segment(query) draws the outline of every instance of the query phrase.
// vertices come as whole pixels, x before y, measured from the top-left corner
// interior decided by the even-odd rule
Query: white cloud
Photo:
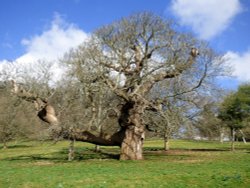
[[[83,31],[73,24],[68,23],[62,19],[59,14],[55,14],[53,21],[51,23],[50,28],[46,30],[40,34],[33,36],[27,39],[27,37],[20,42],[24,45],[26,49],[26,53],[16,59],[13,64],[22,69],[22,66],[26,71],[29,67],[35,67],[40,63],[44,63],[44,61],[51,62],[53,78],[51,79],[57,80],[61,77],[63,72],[62,68],[58,63],[58,59],[62,57],[67,52],[72,48],[76,47],[82,43],[88,38],[88,34]],[[6,69],[8,63],[4,60],[0,60],[0,72],[5,67]],[[29,71],[31,72],[35,70],[33,68]],[[13,67],[12,65],[8,67]]]
[[[241,81],[242,82],[250,81],[250,74],[249,70],[250,66],[250,50],[248,50],[248,51],[242,54],[236,53],[237,52],[232,52],[230,51],[225,54],[224,58],[226,59],[230,66],[232,66],[233,70],[233,76],[235,76],[237,80]]]
[[[200,38],[208,40],[224,31],[230,24],[232,20],[236,15],[242,11],[242,7],[239,0],[172,0],[171,6],[170,8],[172,12],[179,20],[182,25],[191,26],[193,31],[197,34]]]
[[[54,19],[49,30],[45,31],[40,35],[33,36],[29,39],[24,39],[20,42],[27,48],[27,53],[17,59],[17,61],[22,62],[37,61],[35,60],[41,59],[50,60],[54,60],[59,58],[71,48],[76,47],[82,43],[88,36],[85,32],[75,26],[76,25],[66,23],[57,13]]]

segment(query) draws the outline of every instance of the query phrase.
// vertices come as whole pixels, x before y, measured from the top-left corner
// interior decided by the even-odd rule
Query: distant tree
[[[177,137],[194,138],[196,134],[197,127],[195,128],[193,125],[197,126],[197,122],[198,117],[200,117],[202,112],[208,107],[208,101],[219,98],[224,93],[222,89],[216,84],[215,79],[218,76],[224,73],[225,74],[230,75],[226,68],[223,70],[221,66],[217,66],[209,61],[205,61],[204,64],[196,67],[197,70],[187,71],[177,77],[171,79],[167,79],[161,82],[156,84],[150,92],[150,97],[153,99],[156,106],[161,107],[155,112],[150,112],[156,115],[155,117],[149,116],[147,119],[151,118],[153,120],[149,127],[154,127],[153,130],[157,131],[157,135],[161,136],[164,140],[164,146],[165,150],[169,150],[169,141],[172,136]],[[207,51],[205,57],[206,55],[207,60],[211,59],[214,55],[213,53]],[[202,126],[204,131],[208,126]]]
[[[232,145],[231,149],[234,150],[234,143],[235,139],[236,131],[240,131],[242,134],[242,129],[247,126],[249,126],[250,114],[250,84],[244,84],[240,86],[239,87],[237,91],[230,94],[225,98],[220,107],[219,115],[218,117],[223,121],[224,121],[231,131],[231,135]]]
[[[174,136],[172,135],[176,135],[183,122],[182,109],[178,107],[175,105],[170,104],[170,101],[167,102],[158,100],[157,102],[159,102],[157,111],[152,111],[150,110],[145,113],[145,122],[147,130],[154,133],[153,135],[157,136],[158,137],[163,138],[164,142],[164,150],[166,151],[170,149],[170,139]]]
[[[194,123],[195,128],[198,130],[198,134],[202,137],[210,140],[214,140],[220,138],[221,142],[223,141],[224,128],[224,124],[218,117],[218,106],[213,102],[206,104]]]
[[[0,142],[3,143],[3,148],[6,149],[7,147],[7,143],[10,141],[15,139],[22,134],[22,131],[21,126],[17,121],[18,111],[17,107],[20,103],[16,97],[10,96],[6,89],[7,86],[6,83],[1,82],[0,93]]]

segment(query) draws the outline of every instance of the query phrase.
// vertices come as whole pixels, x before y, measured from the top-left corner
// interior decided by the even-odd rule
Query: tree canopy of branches
[[[68,60],[71,67],[75,67],[75,73],[84,69],[90,64],[93,68],[88,71],[93,74],[92,81],[102,82],[116,95],[122,100],[119,111],[119,120],[120,130],[115,134],[120,138],[116,141],[121,147],[121,159],[142,159],[142,148],[145,130],[145,125],[143,117],[145,110],[160,110],[155,102],[150,99],[149,93],[156,84],[164,80],[170,80],[176,78],[189,80],[190,82],[182,82],[183,86],[175,95],[180,95],[194,91],[205,83],[205,79],[212,77],[215,72],[215,63],[217,66],[216,70],[221,69],[222,60],[217,56],[202,42],[200,42],[188,34],[179,33],[174,30],[174,25],[169,21],[164,20],[160,17],[149,13],[139,13],[123,19],[107,26],[102,27],[96,31],[88,42],[83,44],[80,48],[73,52]],[[201,57],[198,51],[194,46],[200,49]],[[169,91],[168,95],[172,95]]]
[[[116,117],[119,128],[112,133],[94,134],[90,127],[94,126],[80,126],[75,129],[73,133],[68,131],[63,134],[64,138],[72,139],[79,141],[89,142],[100,145],[116,145],[121,147],[120,159],[125,160],[136,160],[143,159],[143,143],[145,136],[145,131],[146,127],[144,117],[145,110],[160,111],[159,105],[154,98],[150,98],[150,93],[155,86],[165,80],[170,81],[165,86],[168,88],[165,93],[161,93],[161,96],[170,97],[179,97],[191,92],[193,96],[198,96],[199,91],[198,88],[206,88],[201,92],[209,93],[207,89],[211,80],[219,74],[223,72],[223,59],[218,55],[203,42],[196,39],[189,34],[179,33],[172,22],[150,13],[144,12],[124,18],[109,25],[102,27],[92,34],[89,39],[76,49],[71,51],[63,60],[68,66],[72,82],[80,87],[75,90],[75,95],[71,95],[72,99],[84,103],[84,106],[92,112],[90,119],[92,123],[98,125],[103,117],[112,114]],[[34,103],[41,102],[39,112],[43,110],[45,116],[38,116],[44,121],[49,112],[46,108],[50,104],[40,97],[32,98],[29,96],[26,100],[31,98]],[[108,108],[104,108],[96,109],[101,104],[107,104]],[[56,125],[64,124],[60,119]],[[178,80],[179,87],[175,87]],[[107,101],[112,101],[109,106]],[[54,118],[57,118],[55,113],[53,113]],[[71,104],[70,100],[65,102]],[[53,124],[49,119],[48,123]]]

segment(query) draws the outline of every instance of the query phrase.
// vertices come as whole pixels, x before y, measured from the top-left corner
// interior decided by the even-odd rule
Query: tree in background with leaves
[[[204,138],[210,140],[215,140],[219,138],[220,142],[222,143],[224,139],[225,133],[224,127],[225,127],[224,123],[218,118],[218,106],[216,102],[210,102],[205,105],[204,106],[201,112],[194,122],[194,126],[198,131],[199,136],[202,138]]]
[[[242,135],[244,141],[245,139],[243,133],[243,128],[249,127],[250,113],[250,84],[244,84],[240,86],[239,87],[237,91],[230,94],[225,98],[220,107],[219,114],[219,118],[229,127],[231,131],[231,135],[232,145],[231,149],[234,150],[234,143],[235,139],[236,131],[240,132]]]
[[[38,138],[39,126],[30,109],[27,105],[23,103],[24,102],[15,96],[11,95],[10,96],[8,85],[6,82],[1,82],[0,85],[0,141],[3,145],[3,149],[8,147],[8,142],[11,141],[20,139],[25,138]]]

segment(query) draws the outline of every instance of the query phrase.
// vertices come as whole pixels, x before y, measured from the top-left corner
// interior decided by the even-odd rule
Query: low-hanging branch
[[[49,124],[52,126],[53,130],[54,137],[61,137],[65,139],[73,140],[77,141],[88,142],[94,144],[108,146],[121,146],[125,131],[122,129],[119,131],[113,134],[109,134],[95,135],[88,131],[79,129],[71,129],[73,128],[66,129],[60,126],[59,122],[57,117],[53,106],[49,104],[47,99],[37,96],[20,87],[14,80],[11,81],[12,87],[11,93],[24,100],[33,103],[35,108],[37,112],[37,116],[38,116],[40,120]],[[56,139],[58,138],[53,138]]]

